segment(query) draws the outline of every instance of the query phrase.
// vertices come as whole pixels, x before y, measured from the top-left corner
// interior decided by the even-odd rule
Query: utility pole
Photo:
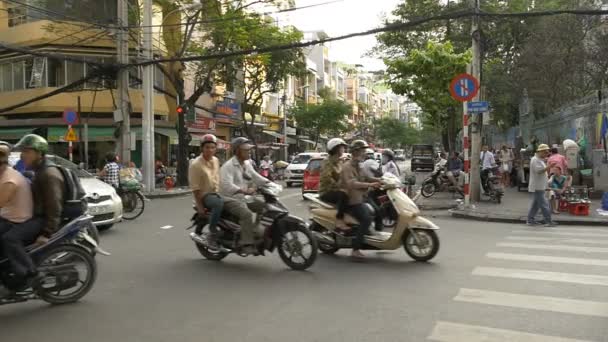
[[[284,139],[283,143],[285,144],[284,149],[284,159],[286,162],[289,158],[288,159],[289,154],[288,149],[289,149],[289,145],[287,141],[288,137],[287,128],[288,128],[287,121],[287,112],[285,107],[286,105],[286,91],[285,88],[283,94],[280,99],[283,119],[283,127]]]
[[[154,64],[146,65],[143,69],[143,76],[144,108],[142,119],[142,164],[144,183],[147,191],[153,191],[155,186],[154,151],[154,113],[153,90],[153,78]],[[143,56],[146,61],[150,61],[153,57],[152,50],[152,0],[144,0],[144,6],[143,8],[144,18],[143,22],[144,26],[143,36],[144,52]]]
[[[481,136],[481,123],[482,115],[473,114],[470,119],[472,127],[476,127],[476,129],[471,129],[471,161],[470,178],[470,200],[473,202],[479,202],[480,198],[480,190],[481,186],[480,173]],[[473,0],[474,2],[476,15],[473,18],[471,34],[472,38],[472,46],[473,60],[471,66],[471,72],[473,76],[479,80],[481,73],[481,58],[480,39],[481,37],[479,25],[480,17],[477,15],[480,10],[480,0]],[[479,91],[472,101],[479,101]]]
[[[128,86],[128,69],[122,67],[117,74],[118,108],[122,121],[119,142],[119,153],[122,163],[128,163],[131,158],[130,116]],[[129,63],[128,25],[128,5],[127,0],[118,0],[118,11],[117,15],[118,21],[117,62],[121,65],[125,65]]]

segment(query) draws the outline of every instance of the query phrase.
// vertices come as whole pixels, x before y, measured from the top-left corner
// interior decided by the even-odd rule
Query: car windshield
[[[314,159],[310,161],[307,167],[307,170],[310,171],[318,171],[321,169],[322,161],[321,159]]]
[[[432,146],[428,145],[428,146],[421,145],[423,146],[414,146],[413,149],[412,154],[417,156],[432,157],[433,157],[433,150]]]
[[[93,175],[88,172],[84,170],[79,168],[77,165],[70,161],[60,157],[56,156],[49,156],[49,159],[56,164],[70,170],[80,178],[90,178],[94,177]]]
[[[311,155],[298,155],[292,162],[292,164],[307,164],[312,157]]]

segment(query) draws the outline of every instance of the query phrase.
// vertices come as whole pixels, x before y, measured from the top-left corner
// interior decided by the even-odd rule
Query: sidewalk
[[[157,188],[150,192],[144,192],[145,196],[149,199],[168,198],[183,196],[189,195],[191,192],[188,187],[182,188],[177,187],[170,190],[167,190],[163,188]]]
[[[511,188],[506,190],[501,205],[487,201],[482,195],[482,202],[474,204],[471,209],[465,209],[463,205],[449,211],[453,217],[494,222],[521,223],[526,222],[531,196],[528,192],[518,192],[517,189]],[[559,224],[566,225],[608,225],[608,216],[601,216],[596,211],[600,206],[600,200],[592,200],[590,212],[590,216],[575,216],[565,212],[558,215],[552,215],[552,219]]]
[[[459,204],[459,196],[454,196],[450,193],[446,192],[437,192],[432,197],[428,198],[421,196],[415,202],[421,210],[445,210],[457,208]]]

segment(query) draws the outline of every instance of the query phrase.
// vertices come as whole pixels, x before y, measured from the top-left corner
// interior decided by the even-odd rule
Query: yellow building
[[[20,3],[0,2],[0,39],[3,44],[38,53],[28,55],[23,53],[4,50],[0,55],[0,108],[7,108],[49,93],[84,77],[92,72],[95,63],[113,64],[116,60],[115,32],[111,24],[116,22],[116,0],[46,1],[27,2]],[[114,150],[116,125],[113,118],[118,96],[112,74],[86,83],[73,90],[49,97],[0,113],[0,140],[15,141],[28,132],[35,132],[48,138],[52,152],[61,155],[67,155],[67,144],[64,140],[67,127],[62,118],[65,109],[77,110],[80,105],[80,124],[75,127],[77,133],[83,134],[83,124],[88,123],[88,132],[90,167],[94,167],[107,151]],[[166,162],[169,157],[170,145],[178,140],[171,115],[176,105],[172,97],[156,92],[154,96],[156,135],[156,155]],[[131,106],[131,131],[138,133],[137,149],[132,152],[132,160],[141,166],[141,114],[143,110],[143,97],[137,69],[132,69],[130,81],[129,98]],[[84,144],[81,135],[74,148],[74,161],[84,161]],[[165,89],[164,75],[157,69],[155,73],[155,87]],[[137,53],[136,44],[137,36],[133,34],[134,39],[129,42],[134,62]],[[130,6],[137,6],[137,1],[131,1]],[[62,59],[61,55],[68,56],[69,60]]]

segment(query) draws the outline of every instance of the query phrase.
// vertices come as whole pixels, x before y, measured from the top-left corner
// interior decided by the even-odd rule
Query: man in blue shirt
[[[456,187],[461,190],[458,183],[456,179],[460,174],[463,169],[463,163],[459,156],[459,152],[454,152],[450,158],[447,163],[447,170],[446,174],[452,185]]]

